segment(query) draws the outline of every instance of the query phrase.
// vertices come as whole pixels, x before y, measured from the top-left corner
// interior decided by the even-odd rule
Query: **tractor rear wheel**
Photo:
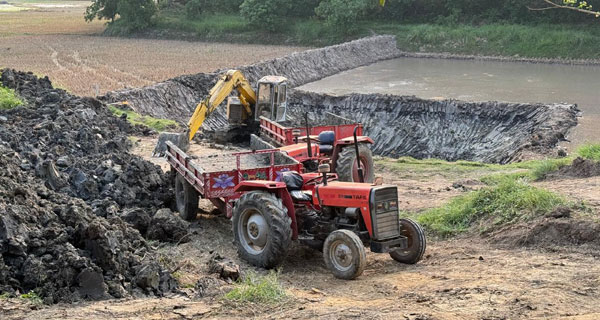
[[[359,237],[352,231],[340,229],[332,232],[326,239],[323,248],[323,254],[325,263],[328,269],[332,272],[335,277],[340,279],[351,280],[356,278],[362,274],[366,265],[366,254],[364,246]]]
[[[181,218],[187,221],[192,221],[196,218],[198,209],[199,195],[197,191],[193,186],[188,183],[182,175],[177,174],[175,181],[175,191],[177,210],[179,211]]]
[[[356,159],[356,151],[354,145],[343,147],[337,157],[336,164],[336,171],[339,181],[359,182],[358,167]],[[374,179],[373,163],[372,153],[367,143],[359,143],[359,158],[363,172],[364,182],[372,183]]]
[[[390,256],[395,260],[401,263],[410,264],[414,264],[421,260],[424,254],[426,247],[426,241],[425,234],[421,226],[416,222],[410,219],[400,219],[401,234],[407,237],[408,245],[406,249],[397,249],[390,252]]]
[[[291,226],[291,218],[287,215],[287,210],[280,199],[271,193],[263,191],[251,191],[242,195],[235,206],[233,212],[233,229],[234,237],[237,247],[239,256],[253,265],[266,268],[273,268],[282,262],[286,255],[291,242],[292,233]]]

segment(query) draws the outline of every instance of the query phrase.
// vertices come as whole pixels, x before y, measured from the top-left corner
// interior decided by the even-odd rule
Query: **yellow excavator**
[[[281,121],[285,120],[287,105],[287,90],[288,82],[285,77],[277,76],[266,76],[260,79],[257,84],[256,93],[249,82],[239,70],[229,70],[222,75],[206,97],[198,104],[188,123],[188,131],[186,135],[165,132],[160,134],[158,143],[153,153],[156,156],[162,156],[166,148],[166,141],[171,141],[183,149],[187,149],[187,145],[193,138],[208,116],[227,98],[227,116],[229,123],[239,125],[247,124],[254,119],[258,121],[261,116],[274,121]],[[238,92],[237,98],[229,96],[234,89]]]

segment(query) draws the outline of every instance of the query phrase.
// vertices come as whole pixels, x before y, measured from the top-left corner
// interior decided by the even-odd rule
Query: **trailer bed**
[[[281,172],[290,171],[302,172],[302,164],[276,149],[243,152],[227,153],[204,156],[199,157],[187,154],[180,149],[171,142],[167,142],[167,149],[166,153],[167,161],[173,170],[185,178],[198,192],[201,198],[209,199],[230,217],[231,213],[231,202],[239,197],[233,188],[241,182],[247,180],[258,180],[281,181]]]

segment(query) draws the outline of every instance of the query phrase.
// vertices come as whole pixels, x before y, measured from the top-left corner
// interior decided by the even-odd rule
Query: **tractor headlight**
[[[389,200],[385,201],[382,201],[377,203],[376,206],[376,212],[384,212],[396,210],[398,209],[398,204],[397,200]]]

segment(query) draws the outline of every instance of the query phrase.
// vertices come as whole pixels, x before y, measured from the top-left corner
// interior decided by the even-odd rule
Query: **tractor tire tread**
[[[426,240],[425,233],[421,226],[416,222],[410,219],[404,218],[399,220],[401,224],[406,224],[416,232],[417,238],[416,250],[412,251],[409,255],[402,255],[397,251],[391,251],[390,254],[391,257],[398,262],[408,264],[415,264],[421,260],[425,252],[426,248]]]
[[[363,273],[366,267],[366,251],[364,245],[358,236],[352,231],[343,229],[339,229],[332,232],[326,239],[323,248],[323,255],[327,268],[333,273],[336,278],[347,280],[351,280],[355,279]],[[347,271],[340,270],[336,270],[329,258],[330,245],[334,241],[340,238],[345,238],[345,240],[350,240],[351,245],[356,249],[358,254],[353,256],[353,268]]]
[[[291,244],[292,240],[291,218],[288,216],[287,209],[279,198],[274,194],[264,191],[251,191],[242,195],[235,205],[233,211],[233,228],[234,238],[239,256],[253,265],[269,269],[278,266],[284,259]],[[262,213],[270,228],[269,236],[269,240],[263,251],[257,256],[246,251],[240,242],[239,235],[237,230],[242,209],[247,206],[252,206]]]
[[[183,188],[183,203],[176,201],[177,208],[180,214],[181,218],[187,221],[192,221],[196,218],[198,210],[199,198],[199,194],[197,190],[185,180],[185,178],[179,174],[177,174],[175,184],[175,191],[177,196],[178,188]]]
[[[350,145],[352,146],[347,146],[341,149],[336,161],[336,168],[335,170],[338,176],[338,180],[341,181],[353,182],[353,173],[352,173],[354,162],[356,158],[356,153],[354,145]],[[365,156],[367,160],[369,168],[370,169],[364,177],[364,181],[371,184],[374,180],[373,163],[372,153],[369,147],[366,143],[359,143],[359,154]]]

